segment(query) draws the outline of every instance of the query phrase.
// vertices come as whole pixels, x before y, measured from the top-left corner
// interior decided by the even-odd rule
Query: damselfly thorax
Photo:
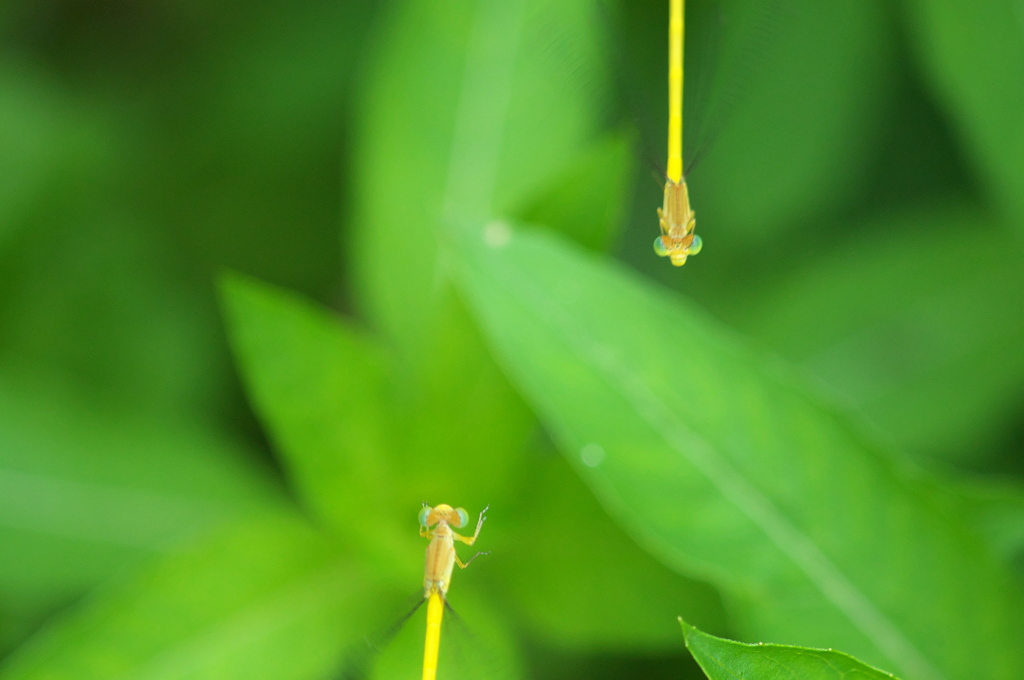
[[[688,256],[697,254],[701,250],[702,244],[700,237],[695,234],[695,213],[691,207],[685,177],[678,182],[668,179],[665,184],[663,206],[657,210],[661,234],[655,241],[654,246],[656,253],[661,256],[667,256],[675,267],[684,265]]]

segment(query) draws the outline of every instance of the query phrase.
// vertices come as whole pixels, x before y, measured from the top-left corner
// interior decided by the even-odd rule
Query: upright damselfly
[[[669,67],[668,78],[669,100],[668,135],[668,157],[663,204],[657,211],[661,233],[655,240],[654,249],[659,256],[668,257],[674,266],[683,266],[689,256],[699,253],[702,247],[702,240],[695,232],[696,218],[690,203],[688,189],[683,171],[683,106],[685,11],[684,0],[670,0],[669,27]]]
[[[419,514],[420,536],[431,539],[426,550],[424,576],[424,599],[427,603],[427,624],[425,641],[422,680],[436,680],[443,615],[446,605],[446,598],[455,564],[464,569],[478,556],[483,553],[478,552],[465,562],[460,559],[455,549],[456,541],[472,546],[477,539],[485,519],[486,507],[479,515],[474,534],[468,537],[455,532],[453,528],[460,528],[468,524],[469,518],[466,510],[443,504],[432,507],[425,505]]]

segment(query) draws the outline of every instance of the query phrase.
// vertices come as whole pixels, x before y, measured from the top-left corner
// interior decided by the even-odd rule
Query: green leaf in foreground
[[[711,680],[770,680],[776,678],[788,680],[892,680],[895,676],[866,665],[850,655],[829,649],[818,649],[772,644],[746,644],[713,636],[699,630],[680,619],[685,640],[694,658]]]
[[[410,402],[395,395],[402,387],[395,383],[405,376],[390,363],[393,356],[383,345],[352,323],[290,292],[237,274],[223,278],[222,291],[229,335],[249,395],[304,503],[329,522],[337,533],[359,544],[360,549],[380,556],[385,569],[397,565],[398,583],[417,583],[422,576],[420,558],[408,563],[398,555],[422,554],[422,541],[408,525],[425,498],[459,499],[458,504],[481,509],[487,502],[496,503],[510,476],[492,447],[477,445],[477,437],[494,438],[506,413],[463,385],[466,401],[476,400],[479,415],[491,410],[491,428],[469,428],[465,420],[418,400]],[[418,426],[460,440],[461,449],[444,448],[430,437],[411,447],[408,432]],[[503,391],[519,401],[478,339],[478,355],[492,366],[489,374],[501,381]],[[353,521],[369,508],[374,508],[375,522]]]
[[[228,274],[220,282],[229,337],[250,397],[304,501],[344,535],[358,529],[351,520],[369,506],[389,506],[384,480],[389,478],[385,414],[389,373],[386,353],[370,338],[299,297],[242,275]]]
[[[888,452],[863,436],[780,363],[754,353],[691,306],[595,258],[580,255],[552,237],[533,232],[516,232],[504,222],[455,232],[455,260],[468,301],[507,369],[609,512],[658,557],[682,573],[705,578],[722,588],[744,636],[816,647],[838,647],[911,678],[1012,678],[1024,664],[1022,648],[1024,600],[1006,565],[947,503],[924,474],[898,464]]]

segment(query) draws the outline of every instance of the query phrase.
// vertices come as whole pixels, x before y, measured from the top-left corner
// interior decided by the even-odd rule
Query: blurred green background
[[[695,19],[688,75],[713,73],[706,98],[688,88],[688,126],[710,118],[716,141],[689,181],[705,251],[679,271],[651,253],[661,189],[644,160],[664,154],[666,2],[348,0],[243,4],[212,0],[8,0],[0,5],[0,654],[0,678],[327,678],[353,662],[352,647],[388,628],[419,590],[422,545],[413,522],[421,501],[492,509],[480,543],[492,554],[455,578],[466,594],[462,606],[494,643],[506,673],[541,678],[702,677],[684,649],[676,615],[719,635],[749,636],[705,573],[681,573],[637,543],[583,484],[491,356],[459,293],[434,288],[444,269],[435,234],[445,182],[467,216],[499,214],[549,226],[688,299],[747,340],[792,364],[880,441],[971,496],[1001,554],[1024,571],[1024,272],[1024,6],[1004,0],[965,5],[948,0],[726,3],[728,21],[713,35]],[[501,160],[494,206],[472,206],[486,164],[459,166],[453,127],[485,140],[494,120],[519,157]],[[493,70],[473,69],[479,55],[492,58]]]

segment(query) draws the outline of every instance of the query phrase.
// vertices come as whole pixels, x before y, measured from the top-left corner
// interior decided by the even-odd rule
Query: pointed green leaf
[[[895,676],[864,664],[850,655],[830,649],[817,649],[774,644],[745,644],[713,636],[699,630],[680,619],[687,646],[710,680],[811,680],[894,680]]]
[[[377,45],[362,113],[356,201],[358,206],[357,266],[366,308],[375,324],[400,347],[402,360],[416,362],[424,337],[439,320],[436,315],[445,274],[438,258],[434,234],[445,215],[472,215],[478,218],[527,206],[570,166],[595,132],[599,114],[601,48],[595,0],[569,0],[553,3],[537,0],[461,0],[439,3],[428,0],[399,1]]]
[[[1009,571],[982,538],[948,508],[927,478],[857,431],[782,365],[754,352],[689,305],[593,257],[584,257],[553,237],[497,222],[452,232],[463,290],[503,363],[612,515],[659,557],[684,573],[701,575],[723,588],[745,636],[817,647],[835,646],[914,678],[1014,677],[1024,662],[1024,651],[1016,642],[1024,633],[1024,598]]]
[[[395,385],[405,376],[393,369],[392,354],[349,322],[292,293],[239,275],[227,276],[221,284],[231,341],[251,399],[304,501],[340,533],[358,540],[363,549],[386,556],[383,563],[397,567],[405,583],[417,581],[411,570],[419,567],[395,558],[393,550],[404,551],[418,538],[408,527],[422,502],[453,502],[472,508],[498,502],[501,493],[509,493],[506,476],[495,472],[494,456],[477,455],[488,448],[474,446],[476,437],[495,436],[482,428],[474,433],[428,401],[411,407]],[[461,439],[462,446],[453,453],[467,458],[461,463],[452,462],[453,452],[427,437],[410,451],[407,430],[418,426],[420,433]],[[506,415],[477,392],[462,396],[497,423]],[[493,378],[503,379],[491,361]],[[467,374],[476,367],[471,364],[460,368]],[[430,464],[424,464],[419,452],[424,452]],[[477,376],[479,380],[487,381],[492,375]]]
[[[222,278],[222,293],[230,340],[254,406],[266,426],[302,497],[311,507],[341,531],[366,524],[351,521],[371,507],[387,508],[388,498],[383,494],[389,474],[386,423],[389,373],[386,353],[371,339],[301,297],[237,274]]]

